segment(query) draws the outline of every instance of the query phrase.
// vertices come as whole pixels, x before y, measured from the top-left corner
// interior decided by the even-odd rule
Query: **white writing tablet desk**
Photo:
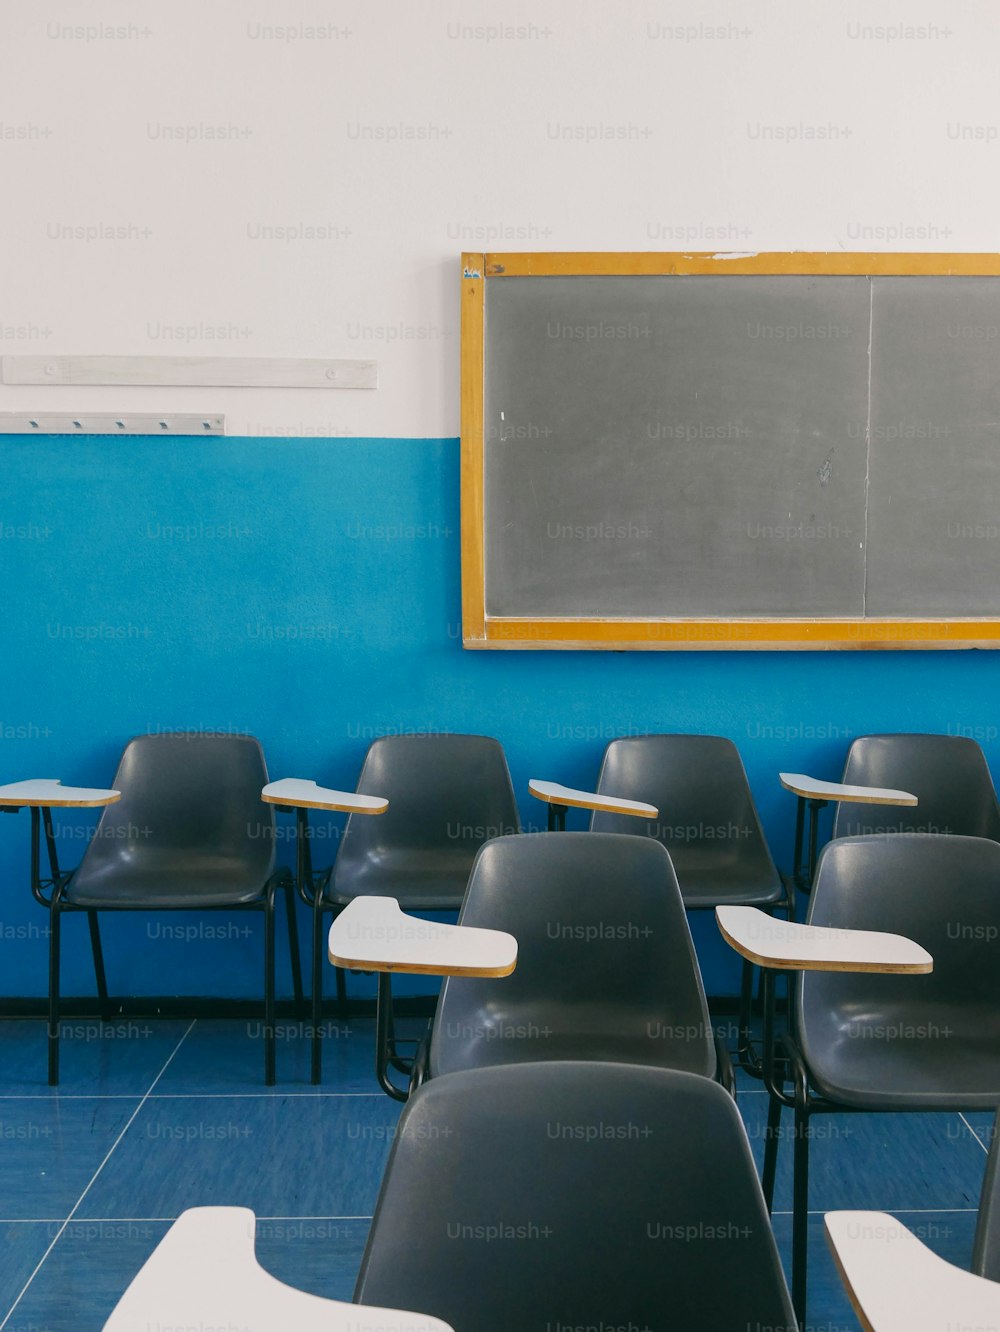
[[[454,1332],[449,1325],[432,1316],[352,1304],[317,1296],[282,1283],[260,1266],[255,1255],[255,1213],[246,1207],[216,1206],[188,1209],[179,1216],[129,1286],[104,1326],[104,1332],[146,1332],[189,1329],[249,1332]]]
[[[785,1094],[776,1079],[775,978],[777,971],[805,971],[868,972],[888,974],[927,974],[933,971],[933,957],[915,941],[896,934],[807,925],[777,919],[755,907],[725,905],[715,908],[716,923],[725,940],[743,958],[762,968],[764,987],[763,1081],[771,1097],[790,1109],[796,1103]]]
[[[44,907],[49,907],[51,899],[44,895],[45,890],[57,886],[60,890],[72,872],[64,874],[59,867],[51,814],[53,808],[95,809],[104,807],[119,801],[122,795],[118,790],[64,786],[56,779],[32,779],[0,786],[0,812],[15,813],[24,808],[31,809],[32,841],[31,877],[33,894]],[[44,827],[51,877],[49,881],[40,878],[40,831]]]
[[[793,858],[793,880],[798,890],[808,893],[811,889],[818,857],[817,845],[819,812],[832,802],[914,806],[918,804],[917,797],[904,791],[823,781],[803,774],[791,773],[779,773],[779,781],[784,788],[797,796],[795,843]],[[804,860],[805,813],[807,806],[809,811],[808,858]]]
[[[405,1073],[410,1070],[397,1053],[393,1019],[391,980],[392,972],[467,977],[502,977],[513,973],[517,958],[517,941],[506,932],[427,921],[402,912],[395,898],[376,896],[357,897],[334,919],[328,935],[329,960],[336,966],[351,970],[378,972],[376,1070],[379,1083],[389,1096],[405,1102],[408,1093],[397,1088],[388,1076],[391,1067]]]
[[[895,1217],[883,1212],[848,1211],[827,1213],[823,1221],[838,1271],[865,1332],[983,1332],[1000,1328],[1000,1284],[958,1268],[932,1252]]]
[[[321,787],[314,781],[296,778],[285,778],[270,783],[262,789],[261,800],[287,812],[294,812],[296,816],[296,883],[300,897],[314,912],[313,930],[319,929],[319,909],[327,871],[315,872],[312,861],[308,810],[315,810],[364,815],[381,815],[389,808],[385,798]],[[311,1055],[311,1079],[314,1085],[320,1082],[319,994],[321,987],[318,974],[320,962],[313,946],[312,992],[313,1000]]]
[[[627,799],[571,788],[552,782],[530,779],[528,785],[529,793],[548,805],[548,831],[564,831],[567,808],[579,808],[616,813],[645,818],[656,818],[659,810],[653,805]]]

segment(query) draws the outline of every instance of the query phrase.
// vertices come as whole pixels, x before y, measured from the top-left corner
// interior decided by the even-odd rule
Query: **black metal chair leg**
[[[318,891],[314,901],[313,914],[312,947],[311,1007],[311,1083],[316,1086],[321,1082],[322,1070],[322,1037],[321,1028],[323,981],[323,915],[320,896]]]
[[[396,1086],[389,1077],[389,1068],[394,1065],[395,1040],[391,978],[391,972],[378,972],[378,978],[376,1036],[376,1070],[379,1083],[385,1092],[393,1099],[404,1102],[408,1099],[408,1090],[404,1090]]]
[[[336,1000],[338,1017],[346,1018],[348,1010],[347,1007],[347,997],[346,974],[343,968],[335,967],[336,991]]]
[[[294,997],[296,1013],[301,1015],[304,1009],[304,997],[298,927],[296,911],[294,885],[289,881],[284,888]]]
[[[799,1104],[794,1113],[793,1247],[792,1254],[792,1300],[799,1326],[804,1328],[806,1324],[808,1238],[809,1113]]]
[[[50,909],[49,966],[49,1003],[47,1040],[48,1058],[48,1085],[55,1086],[59,1085],[59,1002],[60,980],[60,941],[61,913],[55,892]]]
[[[265,1085],[274,1086],[276,1078],[275,988],[275,935],[274,922],[275,908],[273,892],[269,892],[264,909],[265,923],[264,956],[265,978],[265,1020],[264,1024],[265,1060]]]
[[[750,1075],[758,1078],[762,1076],[762,1066],[753,1048],[751,1037],[751,1020],[752,1016],[754,968],[751,962],[744,960],[742,966],[738,1024],[739,1024],[737,1057],[740,1066]]]
[[[779,1141],[780,1137],[781,1104],[775,1097],[770,1097],[769,1102],[764,1154],[764,1163],[762,1175],[762,1189],[769,1216],[773,1209],[773,1202]]]
[[[100,1010],[102,1019],[106,1021],[110,1019],[111,1015],[107,988],[105,968],[97,912],[88,910],[88,921]]]

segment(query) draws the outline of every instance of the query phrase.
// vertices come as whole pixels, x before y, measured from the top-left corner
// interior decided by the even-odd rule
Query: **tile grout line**
[[[885,1207],[883,1208],[862,1208],[854,1210],[866,1211],[875,1210],[884,1211],[891,1215],[916,1215],[975,1214],[979,1211],[976,1207],[964,1208],[911,1208]],[[808,1211],[808,1216],[825,1216],[831,1211],[845,1209],[813,1208]],[[770,1216],[793,1217],[793,1211],[775,1209]]]
[[[372,1221],[372,1215],[256,1215],[257,1222],[281,1222]],[[172,1223],[178,1219],[175,1215],[161,1217],[88,1217],[78,1225]],[[63,1218],[0,1218],[0,1225],[17,1225],[62,1224]]]
[[[979,1136],[975,1129],[968,1123],[964,1113],[959,1112],[959,1117],[972,1136],[986,1154],[989,1155],[989,1149]]]
[[[326,1098],[385,1099],[384,1092],[291,1091],[283,1087],[271,1092],[233,1092],[145,1093],[151,1099],[233,1099]],[[38,1094],[0,1094],[0,1102],[11,1100],[36,1100],[57,1104],[63,1101],[80,1100],[135,1100],[136,1093],[105,1094],[95,1093],[60,1094],[49,1096]]]
[[[197,1022],[193,1019],[170,1054],[149,1088],[143,1096],[69,1213],[14,1301],[0,1325],[0,1332],[6,1327],[10,1319],[57,1242],[63,1234],[113,1153],[149,1098],[151,1093]]]

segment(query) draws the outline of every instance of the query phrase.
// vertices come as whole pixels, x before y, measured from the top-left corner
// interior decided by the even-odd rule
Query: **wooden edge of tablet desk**
[[[779,772],[779,782],[783,788],[802,798],[822,800],[833,802],[902,806],[918,806],[918,798],[911,793],[889,788],[871,787],[826,781],[813,778],[806,774]]]
[[[643,802],[565,787],[560,784],[536,779],[529,779],[528,790],[532,796],[547,804],[641,817],[657,817],[659,811],[655,806]]]
[[[886,974],[929,974],[933,969],[933,958],[919,945],[904,936],[880,932],[839,929],[779,921],[756,908],[739,906],[722,906],[715,909],[717,925],[724,939],[741,956],[766,969],[859,973],[866,972]],[[795,944],[794,955],[768,952],[765,947],[767,939],[763,937],[759,948],[748,942],[745,931],[737,927],[740,923],[766,925],[773,932],[784,931],[789,945]],[[859,957],[837,957],[836,942],[849,942],[852,935],[856,937]]]

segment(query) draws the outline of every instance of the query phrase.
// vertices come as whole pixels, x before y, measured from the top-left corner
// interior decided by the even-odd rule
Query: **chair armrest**
[[[531,779],[528,784],[529,793],[543,802],[567,807],[580,808],[650,818],[656,817],[659,811],[655,806],[641,802],[598,793],[569,788],[553,782]]]
[[[803,774],[789,773],[779,773],[779,781],[783,787],[798,796],[810,799],[850,803],[884,804],[904,806],[915,806],[919,803],[917,797],[905,791],[823,781]]]
[[[0,786],[0,808],[16,809],[26,807],[56,808],[60,807],[93,808],[106,806],[121,800],[120,791],[110,789],[63,786],[58,779],[31,779]]]
[[[864,1328],[872,1332],[939,1332],[943,1329],[1000,1328],[1000,1284],[957,1268],[932,1252],[896,1218],[884,1212],[866,1211],[828,1212],[824,1219],[827,1236],[839,1273]]]
[[[716,907],[716,920],[723,937],[741,956],[763,967],[779,970],[800,970],[923,974],[933,970],[933,958],[918,943],[899,935],[877,932],[812,926],[775,919],[757,908],[738,906]]]
[[[255,1214],[245,1207],[198,1207],[183,1212],[137,1274],[104,1326],[104,1332],[134,1332],[140,1328],[236,1328],[249,1332],[360,1332],[390,1329],[394,1332],[453,1332],[449,1325],[431,1316],[355,1305],[317,1296],[284,1284],[260,1267],[255,1254]]]
[[[396,898],[366,895],[355,898],[334,920],[328,935],[329,960],[336,966],[355,970],[483,977],[500,977],[510,974],[516,966],[517,944],[513,936],[500,931],[446,924],[417,918],[402,912]]]
[[[388,808],[388,799],[322,787],[310,779],[286,778],[268,784],[262,789],[261,798],[263,802],[289,807],[297,807],[371,815],[383,814]]]

